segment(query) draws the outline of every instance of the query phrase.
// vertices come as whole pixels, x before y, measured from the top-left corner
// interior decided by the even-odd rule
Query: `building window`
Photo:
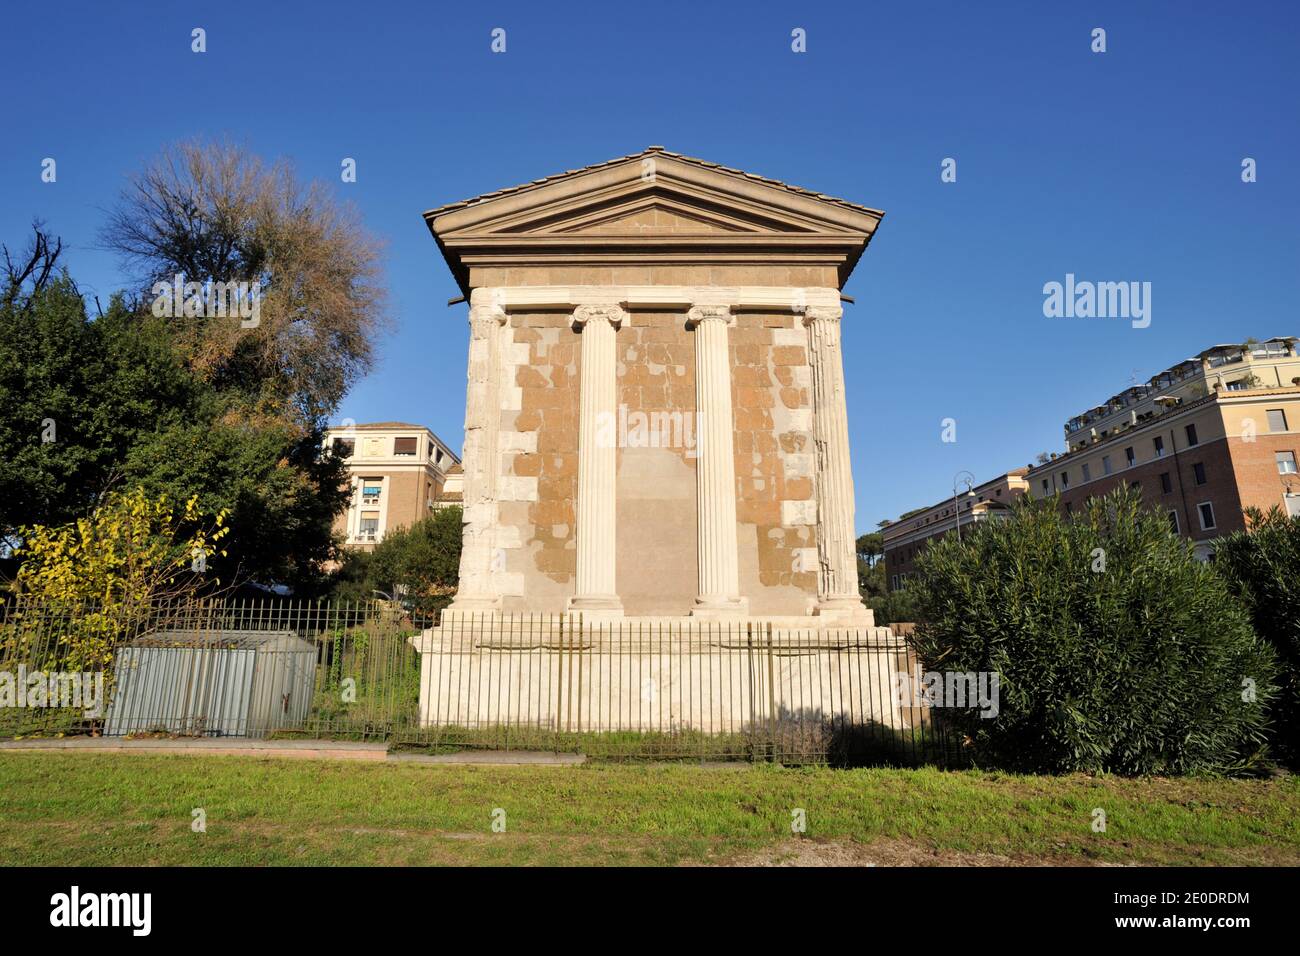
[[[1136,464],[1136,459],[1133,447],[1129,447],[1125,449],[1125,454],[1128,467],[1132,467]]]
[[[1211,530],[1216,528],[1213,507],[1211,502],[1204,502],[1197,505],[1202,530]]]
[[[1226,383],[1226,389],[1229,391],[1239,391],[1247,389],[1247,380],[1243,378]]]
[[[434,464],[440,464],[444,456],[442,450],[435,448],[434,453]]]
[[[353,457],[355,450],[355,439],[334,438],[332,447],[335,455],[342,458],[349,458]]]
[[[1159,458],[1164,456],[1164,447],[1163,438],[1160,436],[1155,436],[1153,439],[1154,457]]]
[[[1269,429],[1270,432],[1283,432],[1287,431],[1287,422],[1285,410],[1281,409],[1268,409],[1267,413]]]
[[[1108,475],[1112,473],[1112,468],[1110,458],[1109,456],[1103,456],[1102,460],[1103,472],[1104,475]]]
[[[1194,476],[1196,485],[1204,485],[1207,481],[1206,471],[1203,463],[1198,462],[1193,465]]]
[[[1160,475],[1161,492],[1167,494],[1172,492],[1172,486],[1171,477],[1169,472],[1165,472]]]
[[[1275,454],[1276,461],[1279,474],[1293,474],[1297,473],[1297,465],[1295,453],[1291,451],[1282,451]]]
[[[1287,356],[1287,350],[1284,342],[1270,342],[1259,343],[1253,346],[1251,353],[1252,357],[1257,358],[1273,358]]]
[[[1067,471],[1060,472],[1060,479],[1062,489],[1069,487],[1069,477]]]
[[[1188,446],[1196,446],[1199,442],[1198,440],[1196,426],[1193,424],[1189,424],[1185,426],[1185,430]]]
[[[363,504],[377,504],[380,498],[382,489],[382,483],[378,480],[367,480],[363,482],[362,493],[362,500]]]
[[[376,541],[378,533],[378,525],[379,519],[377,514],[363,514],[361,518],[358,538],[363,541]]]
[[[1082,471],[1083,481],[1087,482],[1091,480],[1090,467],[1089,463],[1082,463]]]
[[[417,453],[417,447],[418,439],[414,437],[399,437],[394,439],[394,456],[415,456]]]
[[[1050,490],[1049,481],[1045,477],[1042,481],[1042,488],[1044,493],[1048,493]]]
[[[1072,503],[1066,500],[1064,507],[1065,513],[1068,515],[1072,513]]]
[[[1170,511],[1168,514],[1168,519],[1172,533],[1176,535],[1180,534],[1180,525],[1178,515],[1176,511]]]

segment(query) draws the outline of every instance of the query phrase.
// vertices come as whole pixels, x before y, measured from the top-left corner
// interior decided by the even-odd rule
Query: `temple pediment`
[[[423,215],[464,292],[470,292],[469,270],[543,262],[559,265],[738,263],[753,265],[792,263],[835,267],[843,284],[883,216],[881,211],[653,147],[642,152],[430,210]]]

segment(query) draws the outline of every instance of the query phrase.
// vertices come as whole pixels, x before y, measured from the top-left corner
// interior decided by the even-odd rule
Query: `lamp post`
[[[954,513],[956,525],[957,540],[959,544],[961,540],[960,527],[960,515],[958,507],[958,484],[964,481],[967,495],[973,494],[972,487],[975,476],[970,471],[964,470],[959,472],[954,476],[953,489]]]

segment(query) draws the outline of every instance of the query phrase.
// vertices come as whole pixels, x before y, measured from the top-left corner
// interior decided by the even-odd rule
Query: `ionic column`
[[[697,550],[699,590],[692,616],[717,617],[742,616],[748,612],[748,601],[740,596],[739,586],[732,397],[728,329],[735,321],[728,306],[695,306],[687,313],[695,331],[697,412],[699,419],[697,470]]]
[[[501,414],[500,383],[501,330],[507,319],[506,313],[494,300],[490,290],[474,290],[469,311],[470,337],[464,447],[462,461],[464,472],[463,510],[463,541],[457,593],[448,611],[496,611],[502,602],[491,581],[497,520],[497,438]]]
[[[587,617],[620,617],[624,611],[616,589],[616,372],[616,330],[627,316],[617,305],[581,305],[575,310],[574,325],[581,329],[580,407],[578,445],[578,484],[576,504],[577,559],[576,592],[568,604],[571,610],[584,612]]]
[[[873,614],[861,601],[857,577],[854,492],[850,460],[846,401],[840,335],[842,308],[807,307],[804,313],[804,321],[809,333],[809,360],[811,366],[814,440],[816,453],[817,537],[819,564],[817,613],[871,625]]]

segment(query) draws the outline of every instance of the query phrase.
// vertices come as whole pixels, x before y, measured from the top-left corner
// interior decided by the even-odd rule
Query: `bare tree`
[[[51,239],[40,220],[34,220],[32,225],[33,239],[25,251],[15,259],[7,246],[0,245],[3,254],[5,274],[2,294],[5,305],[10,305],[21,297],[30,297],[40,292],[48,283],[55,270],[63,248],[61,238]]]
[[[259,396],[287,400],[307,422],[331,413],[350,387],[374,365],[373,341],[388,324],[378,242],[365,230],[354,207],[338,201],[322,183],[301,184],[287,162],[268,164],[238,145],[195,141],[167,148],[128,183],[103,232],[102,241],[134,271],[148,302],[155,283],[240,283],[257,284],[259,315],[254,328],[234,317],[174,315],[194,369],[211,379],[232,382]]]

